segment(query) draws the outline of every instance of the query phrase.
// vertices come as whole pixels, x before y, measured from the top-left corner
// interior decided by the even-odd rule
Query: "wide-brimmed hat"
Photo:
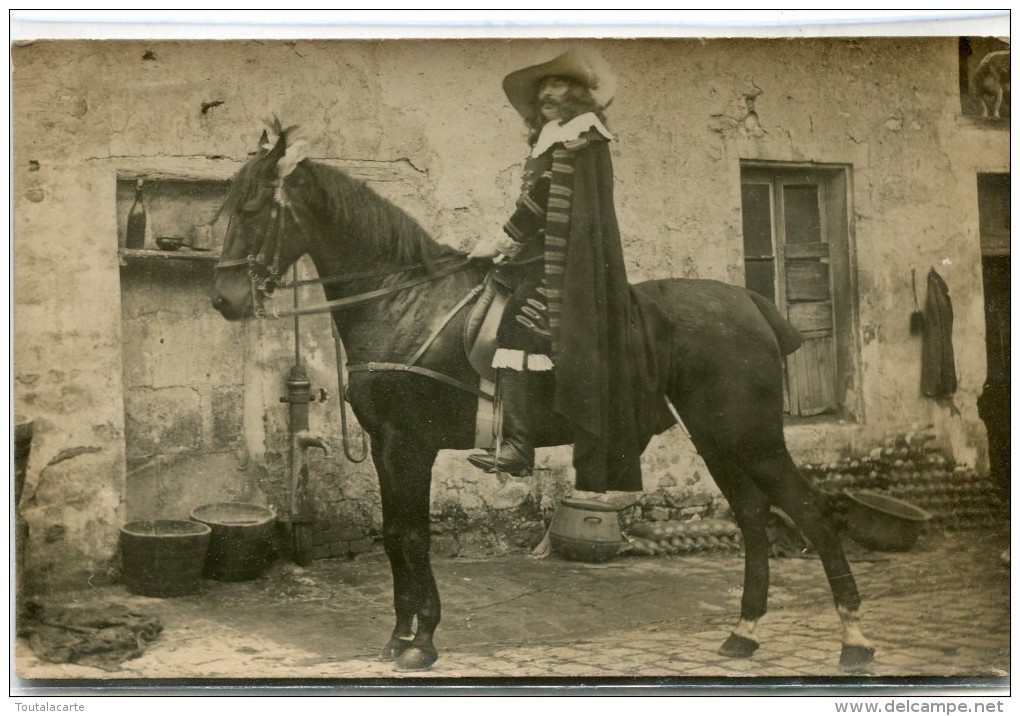
[[[537,92],[541,80],[548,76],[566,76],[577,80],[587,87],[598,105],[603,108],[609,105],[615,93],[616,85],[616,78],[605,61],[594,52],[580,49],[571,49],[551,60],[521,69],[507,75],[503,82],[503,88],[511,104],[522,116],[529,117],[533,114],[537,101]]]

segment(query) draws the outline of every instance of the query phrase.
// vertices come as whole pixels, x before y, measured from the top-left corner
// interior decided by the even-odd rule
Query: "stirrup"
[[[483,470],[488,473],[500,472],[509,474],[515,477],[530,477],[533,473],[533,467],[522,460],[509,459],[502,456],[497,461],[494,455],[488,454],[475,454],[468,457],[468,461],[473,465]]]

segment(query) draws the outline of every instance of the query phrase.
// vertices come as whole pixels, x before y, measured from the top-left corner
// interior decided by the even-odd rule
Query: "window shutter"
[[[783,183],[782,188],[781,217],[785,282],[785,294],[787,317],[802,334],[805,342],[800,350],[787,357],[790,408],[793,413],[804,416],[833,412],[837,407],[835,392],[835,347],[833,339],[833,315],[829,261],[829,245],[826,240],[823,217],[824,207],[822,187],[816,183]]]

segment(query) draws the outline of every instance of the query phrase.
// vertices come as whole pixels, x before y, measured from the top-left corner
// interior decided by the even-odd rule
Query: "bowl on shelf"
[[[183,237],[167,236],[161,236],[156,238],[156,244],[159,249],[166,251],[176,251],[184,245],[184,241]]]

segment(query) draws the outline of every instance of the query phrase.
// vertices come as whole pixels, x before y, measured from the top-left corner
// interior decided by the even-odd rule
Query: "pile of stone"
[[[685,521],[663,521],[634,523],[628,530],[629,551],[635,555],[647,556],[669,554],[678,554],[707,551],[735,552],[741,549],[742,539],[737,525],[731,521],[723,519],[694,519]]]
[[[990,476],[978,474],[972,467],[954,464],[934,443],[930,430],[889,435],[882,446],[872,449],[867,455],[846,458],[830,463],[801,465],[801,471],[825,492],[841,492],[846,489],[874,491],[910,502],[932,513],[934,524],[947,529],[971,529],[983,526],[1004,512],[1005,507]]]

